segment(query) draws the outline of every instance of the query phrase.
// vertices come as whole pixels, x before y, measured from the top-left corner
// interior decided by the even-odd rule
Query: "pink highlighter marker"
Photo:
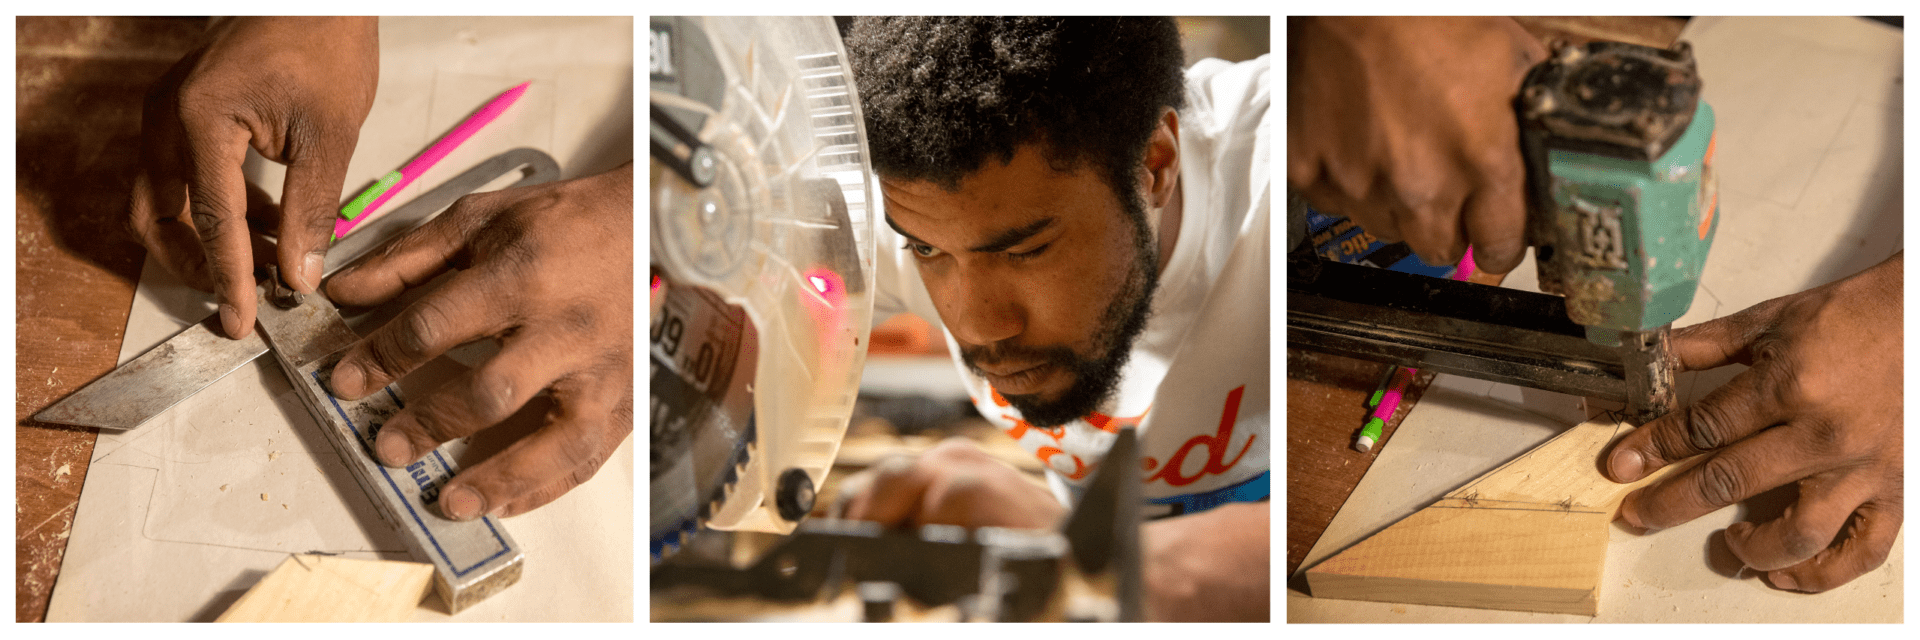
[[[418,156],[398,170],[387,174],[343,208],[335,225],[334,240],[342,238],[362,220],[368,218],[388,200],[482,129],[495,120],[519,99],[530,85],[528,80],[496,96]]]
[[[1376,396],[1373,409],[1353,447],[1360,452],[1368,452],[1381,437],[1385,422],[1391,419],[1397,410],[1407,386],[1419,372],[1418,368],[1396,367],[1391,373],[1390,381]],[[1465,282],[1477,269],[1470,246],[1460,261],[1451,279]]]

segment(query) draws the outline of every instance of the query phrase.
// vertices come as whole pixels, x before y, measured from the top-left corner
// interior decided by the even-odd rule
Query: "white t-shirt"
[[[1136,342],[1115,395],[1091,416],[1050,429],[1025,425],[1018,410],[999,399],[985,380],[971,374],[956,358],[955,365],[980,413],[1042,461],[1057,494],[1069,505],[1104,457],[1122,424],[1134,424],[1139,437],[1148,518],[1197,512],[1231,501],[1254,501],[1267,498],[1270,474],[1269,245],[1270,191],[1269,56],[1233,65],[1217,59],[1202,60],[1187,71],[1188,107],[1181,113],[1179,130],[1183,210],[1176,247],[1160,279],[1148,324]],[[901,236],[879,225],[876,317],[907,311],[932,321],[939,317]],[[950,333],[943,331],[951,353],[960,353]]]

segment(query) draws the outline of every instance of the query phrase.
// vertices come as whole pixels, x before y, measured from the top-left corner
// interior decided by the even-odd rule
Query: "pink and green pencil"
[[[363,220],[379,209],[388,200],[482,129],[495,120],[519,99],[530,85],[530,81],[520,84],[496,96],[427,149],[401,168],[385,175],[343,207],[335,224],[334,241],[342,238]]]
[[[1355,450],[1367,453],[1381,437],[1385,422],[1391,420],[1399,405],[1409,384],[1419,371],[1416,367],[1390,367],[1388,377],[1370,398],[1368,405],[1373,409],[1354,445]],[[1458,281],[1467,281],[1478,269],[1470,246],[1460,261],[1451,279]]]

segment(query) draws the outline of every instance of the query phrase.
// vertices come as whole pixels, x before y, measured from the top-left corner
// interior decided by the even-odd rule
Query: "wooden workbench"
[[[113,368],[145,251],[126,230],[126,201],[137,165],[142,101],[148,86],[194,45],[206,22],[198,18],[112,18],[22,17],[16,18],[16,337],[16,621],[42,621],[63,554],[97,432],[35,423],[30,416]]]

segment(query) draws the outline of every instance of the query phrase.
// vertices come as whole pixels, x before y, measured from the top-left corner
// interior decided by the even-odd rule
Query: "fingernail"
[[[365,374],[359,366],[346,362],[342,362],[336,366],[330,381],[333,394],[338,397],[349,399],[356,399],[364,395]]]
[[[1768,575],[1775,587],[1784,590],[1797,590],[1798,586],[1796,581],[1789,575],[1783,571],[1777,571]]]
[[[484,510],[484,500],[481,495],[469,487],[457,486],[446,492],[441,498],[440,502],[443,513],[448,517],[457,520],[468,520],[478,517]]]
[[[301,275],[302,283],[295,287],[303,293],[311,293],[316,292],[322,278],[324,270],[324,256],[320,254],[310,254],[305,258],[304,269]]]
[[[376,450],[384,465],[390,467],[403,467],[413,460],[411,447],[406,438],[396,431],[384,428],[377,437],[376,444]]]
[[[236,339],[244,338],[250,329],[241,322],[237,307],[231,304],[221,303],[219,308],[222,324],[231,338]]]
[[[1643,473],[1644,467],[1644,459],[1640,453],[1631,449],[1621,449],[1614,452],[1609,459],[1609,468],[1616,482],[1631,482],[1639,479]]]

